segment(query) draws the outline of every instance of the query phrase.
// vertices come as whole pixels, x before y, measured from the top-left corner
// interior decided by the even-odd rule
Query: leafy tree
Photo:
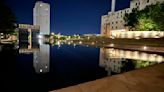
[[[13,32],[15,30],[16,26],[16,20],[15,16],[12,11],[5,3],[3,0],[0,0],[0,32],[3,33],[7,34]]]
[[[125,14],[124,21],[125,19],[125,26],[128,26],[130,30],[143,31],[161,31],[163,30],[164,32],[164,16],[163,18],[164,14],[164,3],[157,3],[159,4],[147,6],[146,8],[140,11],[137,9],[133,9],[132,13],[128,14]]]

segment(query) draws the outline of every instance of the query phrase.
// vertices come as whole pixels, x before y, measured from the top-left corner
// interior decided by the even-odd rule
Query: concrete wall
[[[159,38],[164,37],[164,32],[162,31],[133,31],[123,32],[119,31],[121,32],[117,31],[112,31],[112,32],[111,36],[115,38],[137,38],[135,39],[144,38]]]

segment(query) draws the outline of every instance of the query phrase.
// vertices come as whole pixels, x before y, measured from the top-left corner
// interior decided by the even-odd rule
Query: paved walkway
[[[113,77],[108,77],[85,83],[70,87],[57,90],[51,92],[164,92],[164,63],[157,65],[133,71],[118,75],[112,76]]]

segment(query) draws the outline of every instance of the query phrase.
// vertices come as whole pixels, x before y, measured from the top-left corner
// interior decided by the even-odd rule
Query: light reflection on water
[[[47,76],[40,80],[41,81],[45,80],[47,84],[43,85],[52,85],[47,87],[48,90],[52,90],[64,87],[66,87],[85,82],[105,77],[106,76],[110,76],[112,75],[121,73],[126,72],[140,68],[146,67],[152,65],[158,64],[164,61],[164,56],[159,54],[142,52],[138,51],[130,51],[111,48],[97,48],[82,46],[74,44],[64,45],[57,42],[55,46],[52,46],[52,47],[47,44],[30,44],[27,46],[21,46],[20,44],[19,50],[19,54],[28,55],[32,55],[32,62],[34,70],[31,71],[33,71],[37,74],[43,74]],[[52,81],[54,82],[48,84],[47,81]],[[38,85],[42,85],[42,84],[38,84]],[[21,62],[23,62],[22,59]]]
[[[111,75],[112,72],[117,73],[125,72],[127,71],[136,69],[149,66],[151,65],[158,64],[162,62],[164,62],[164,56],[156,54],[152,54],[144,52],[137,51],[133,51],[123,50],[111,48],[100,48],[100,56],[99,60],[100,62],[100,66],[105,68],[106,71],[108,71],[108,75]],[[130,66],[129,64],[130,62]]]

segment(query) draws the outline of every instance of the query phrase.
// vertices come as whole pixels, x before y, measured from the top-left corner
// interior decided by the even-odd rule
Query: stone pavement
[[[157,65],[148,67],[146,68],[136,70],[121,74],[109,77],[104,78],[89,82],[77,85],[66,88],[61,89],[52,91],[50,92],[164,92],[164,63]]]

